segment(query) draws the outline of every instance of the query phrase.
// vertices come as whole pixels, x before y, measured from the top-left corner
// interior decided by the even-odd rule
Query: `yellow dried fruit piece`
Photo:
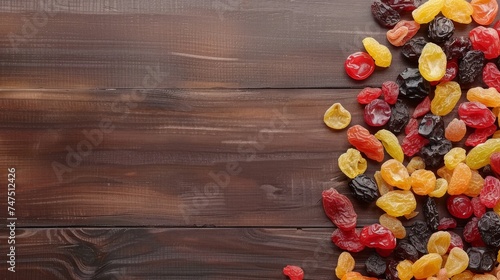
[[[421,54],[418,60],[418,67],[419,71],[423,78],[429,81],[437,81],[441,80],[444,76],[446,72],[446,68],[447,62],[446,56],[443,50],[439,45],[432,43],[427,43],[422,50]],[[447,82],[450,83],[456,83],[454,82]]]
[[[352,179],[359,175],[364,173],[367,168],[367,161],[363,158],[361,154],[357,149],[349,148],[346,152],[339,156],[338,161],[338,165],[341,171],[348,177]]]
[[[466,164],[472,169],[476,170],[482,168],[490,163],[490,155],[496,152],[500,152],[500,139],[488,139],[487,141],[478,145],[471,149],[467,155],[466,160]]]
[[[379,217],[379,223],[383,226],[387,228],[393,233],[395,237],[399,239],[403,239],[406,235],[406,230],[401,221],[395,217],[391,216],[387,214],[384,214]]]
[[[419,169],[425,169],[425,164],[424,160],[420,157],[419,156],[415,156],[411,158],[406,167],[410,175],[415,171]]]
[[[444,16],[458,23],[467,24],[472,23],[472,17],[473,9],[472,5],[468,2],[464,0],[445,0],[444,4],[441,11]]]
[[[391,186],[386,182],[383,179],[381,175],[380,171],[375,171],[374,176],[375,181],[377,185],[378,189],[380,195],[383,195],[390,191],[394,190],[393,186]]]
[[[340,103],[335,103],[325,112],[324,117],[324,123],[329,127],[335,129],[342,129],[346,127],[350,124],[351,120],[351,116],[350,112],[345,109]]]
[[[376,200],[376,205],[388,214],[395,217],[399,217],[411,213],[415,210],[417,205],[416,200],[414,195],[411,191],[399,190],[394,190],[396,191],[391,191],[383,195]]]
[[[438,273],[441,267],[442,263],[442,258],[440,254],[434,253],[431,253],[424,255],[415,262],[412,266],[413,275],[417,279],[423,279],[434,275]]]
[[[466,156],[466,150],[460,147],[457,147],[453,148],[445,154],[444,159],[445,167],[451,170],[455,168],[460,162],[465,162]]]
[[[345,276],[346,273],[353,271],[353,270],[355,266],[355,261],[351,254],[348,252],[342,252],[339,256],[337,261],[337,265],[335,269],[335,273],[338,278],[340,279]]]
[[[500,94],[495,88],[491,87],[487,89],[485,89],[481,87],[476,87],[469,89],[467,92],[467,100],[472,101],[480,102],[481,103],[488,107],[496,107],[500,106]],[[499,114],[495,114],[496,116]]]
[[[499,280],[496,277],[496,276],[489,274],[477,274],[472,277],[472,280]]]
[[[444,116],[448,114],[453,110],[460,99],[462,93],[459,83],[452,81],[448,81],[450,82],[445,82],[441,83],[436,86],[435,93],[434,97],[431,102],[431,112],[436,115],[440,116]]]
[[[468,270],[465,270],[465,271],[456,275],[451,277],[452,280],[470,280],[472,279],[474,275],[475,274]]]
[[[429,0],[421,5],[416,9],[412,12],[412,14],[414,21],[420,24],[423,24],[428,23],[434,19],[439,13],[443,7],[446,1],[442,0]]]
[[[362,40],[362,42],[363,46],[370,56],[374,59],[375,65],[386,68],[390,66],[392,61],[392,55],[388,47],[385,46],[381,44],[375,39],[371,37],[367,37]]]
[[[402,163],[394,159],[390,159],[382,164],[381,169],[381,174],[383,179],[389,184],[404,190],[409,190],[411,187],[411,181],[410,176],[406,168]]]
[[[437,198],[442,197],[447,193],[448,187],[448,181],[445,181],[447,180],[443,178],[440,178],[436,179],[436,181],[435,190],[428,194],[431,197],[435,197]]]
[[[444,255],[446,253],[451,242],[451,235],[449,232],[443,231],[437,231],[432,234],[429,239],[427,243],[427,249],[429,253],[436,253],[440,255]]]
[[[402,280],[409,280],[413,278],[413,274],[412,267],[413,263],[411,261],[407,260],[402,260],[404,261],[400,261],[396,267],[396,269],[398,273],[398,278]]]
[[[467,269],[469,262],[469,258],[466,252],[462,249],[458,247],[453,247],[450,251],[447,259],[445,265],[445,267],[447,271],[447,277],[449,278],[453,276],[457,275],[463,272]]]
[[[377,132],[374,135],[377,139],[381,141],[387,153],[392,157],[400,162],[403,162],[404,158],[404,154],[401,146],[397,137],[391,131],[384,129],[382,129]]]

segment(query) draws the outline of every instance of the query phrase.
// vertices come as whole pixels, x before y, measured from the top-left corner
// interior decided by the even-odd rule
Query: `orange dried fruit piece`
[[[404,190],[409,190],[411,187],[411,181],[410,176],[407,169],[402,163],[394,159],[390,159],[382,164],[381,169],[381,174],[383,179],[389,184]]]

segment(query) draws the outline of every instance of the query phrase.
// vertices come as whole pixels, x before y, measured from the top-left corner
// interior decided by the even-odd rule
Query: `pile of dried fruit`
[[[345,252],[340,254],[335,272],[339,279],[376,279],[383,276],[387,279],[500,279],[500,154],[500,131],[498,127],[500,108],[500,21],[489,27],[497,17],[498,5],[496,0],[431,0],[421,3],[417,0],[376,0],[370,7],[376,22],[387,28],[387,41],[394,46],[401,47],[402,56],[415,65],[399,74],[396,80],[383,83],[380,88],[364,88],[357,96],[358,103],[364,105],[364,121],[370,130],[359,124],[354,124],[347,129],[347,140],[353,146],[338,158],[338,167],[350,180],[348,186],[355,198],[363,202],[374,203],[386,213],[379,217],[380,222],[357,229],[357,214],[349,198],[333,188],[322,192],[324,212],[336,227],[331,238],[333,243]],[[347,75],[356,80],[366,79],[375,72],[376,67],[389,67],[393,58],[390,49],[369,36],[362,41],[366,52],[355,52],[346,59],[344,66]],[[339,103],[335,103],[325,112],[324,123],[334,129],[345,129],[351,124],[351,114]],[[367,247],[377,252],[368,258],[365,264],[367,276],[354,271],[355,261],[349,252],[360,252]],[[468,24],[474,21],[476,26],[469,32],[469,36],[454,37],[455,23]],[[404,227],[400,217],[410,220],[417,216],[417,203],[424,199],[422,209],[424,220],[416,220],[409,228]],[[365,174],[369,163],[380,163],[380,169],[373,174]],[[439,213],[437,204],[442,201],[446,203],[448,213]],[[303,271],[296,277],[287,269],[290,280],[302,279]],[[465,225],[461,235],[456,233],[457,222]],[[446,117],[452,113],[458,117],[445,123]],[[425,27],[426,36],[414,37]],[[487,87],[472,87],[481,82]],[[375,134],[370,133],[377,128],[381,128]],[[413,18],[404,21],[405,16]]]

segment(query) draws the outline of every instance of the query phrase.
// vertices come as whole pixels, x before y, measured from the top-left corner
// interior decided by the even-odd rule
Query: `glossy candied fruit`
[[[368,78],[374,72],[375,68],[375,64],[373,59],[368,53],[362,52],[357,52],[348,56],[344,64],[345,70],[348,76],[355,80],[364,80]]]

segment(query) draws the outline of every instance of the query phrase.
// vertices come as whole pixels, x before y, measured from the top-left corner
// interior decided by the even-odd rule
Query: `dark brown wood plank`
[[[265,228],[215,229],[158,229],[152,228],[136,229],[96,228],[70,229],[65,228],[49,229],[17,229],[15,240],[15,273],[7,272],[6,254],[10,251],[5,242],[0,243],[1,256],[0,269],[7,279],[65,280],[70,279],[177,279],[181,280],[190,279],[287,279],[281,272],[285,265],[290,264],[302,266],[306,273],[305,279],[334,279],[334,265],[340,251],[330,242],[330,229],[269,229]],[[371,250],[354,255],[358,260],[357,271],[363,271],[362,262]],[[2,231],[2,240],[8,237]]]
[[[324,111],[334,102],[342,102],[353,115],[353,123],[362,123],[361,108],[355,101],[356,90],[317,90],[185,91],[161,90],[138,93],[124,90],[111,91],[3,91],[0,96],[0,141],[0,171],[15,166],[17,178],[16,198],[18,225],[23,226],[157,226],[199,226],[204,225],[227,226],[284,226],[303,227],[310,226],[331,227],[330,223],[323,212],[320,199],[322,190],[334,187],[347,194],[347,178],[338,170],[336,158],[349,147],[344,131],[332,131],[323,124]],[[369,224],[378,218],[376,205],[357,204],[360,225]],[[107,124],[113,130],[103,132],[99,124]],[[370,164],[370,173],[379,166]],[[4,172],[1,177],[6,183],[7,179]]]
[[[31,0],[20,3],[8,1],[0,6],[0,53],[2,60],[0,71],[0,83],[3,88],[175,88],[236,88],[359,87],[365,85],[379,85],[386,80],[393,80],[407,65],[402,59],[398,49],[392,48],[394,58],[393,67],[378,71],[364,83],[354,82],[343,72],[343,62],[349,54],[363,49],[360,41],[365,37],[371,36],[386,44],[385,34],[387,30],[379,26],[371,17],[369,3],[363,0],[266,1],[218,0],[210,1],[180,0],[136,2],[132,0],[110,1],[76,1],[60,0],[42,1]],[[465,34],[471,27],[457,26],[457,34]],[[153,73],[154,79],[144,78]]]

